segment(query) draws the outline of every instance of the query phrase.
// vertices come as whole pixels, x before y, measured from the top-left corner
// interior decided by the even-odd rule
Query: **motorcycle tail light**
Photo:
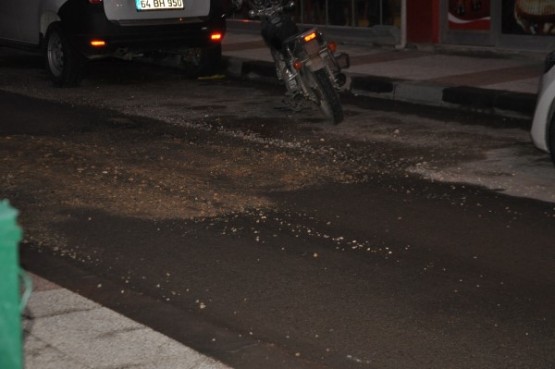
[[[315,32],[313,32],[309,34],[304,36],[304,40],[305,42],[309,42],[315,39],[316,39],[317,36]]]
[[[88,0],[90,4],[97,5],[102,3],[104,1],[102,0]]]
[[[221,41],[223,37],[222,33],[216,32],[215,32],[210,35],[210,39],[213,41]]]
[[[94,39],[90,41],[90,45],[93,47],[98,48],[105,47],[106,45],[106,41],[99,39]]]
[[[329,42],[328,42],[327,46],[331,53],[335,53],[337,49],[337,45],[336,42],[332,41],[331,41]]]
[[[302,69],[303,65],[303,64],[300,60],[296,60],[293,62],[293,66],[295,70],[300,71]]]

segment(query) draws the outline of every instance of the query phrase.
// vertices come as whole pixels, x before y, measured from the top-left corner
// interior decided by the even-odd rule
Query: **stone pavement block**
[[[536,76],[534,77],[525,79],[517,80],[506,81],[485,86],[483,87],[488,89],[499,90],[512,93],[512,92],[519,93],[528,93],[534,95],[538,92],[540,76]]]
[[[180,358],[166,359],[164,361],[156,363],[154,368],[157,369],[229,369],[228,367],[218,362],[209,358],[204,357],[194,362],[192,360],[186,362]],[[133,369],[153,369],[152,364],[142,364],[137,366],[133,366]]]
[[[76,361],[47,343],[30,334],[26,334],[25,341],[24,339],[25,354],[24,369],[60,369],[64,368],[79,369],[90,369],[90,368]]]
[[[443,91],[443,101],[449,103],[467,106],[468,107],[481,110],[488,109],[493,109],[495,99],[496,91],[483,89],[475,87],[462,86],[458,87],[445,88]]]
[[[395,99],[401,101],[424,104],[427,105],[442,105],[443,93],[443,88],[439,86],[429,85],[421,83],[411,83],[407,82],[407,83],[398,84],[395,89]]]
[[[82,369],[144,368],[153,369],[175,368],[194,369],[229,369],[227,366],[203,355],[145,326],[67,290],[61,288],[33,293],[29,302],[24,322],[25,332],[25,356],[27,363],[27,369],[46,369],[55,368]]]
[[[494,65],[487,60],[478,58],[436,54],[431,54],[423,56],[419,53],[407,58],[354,66],[348,70],[353,73],[370,73],[374,75],[407,80],[426,80],[443,79],[455,75],[488,71],[495,70],[504,67],[509,67],[518,66],[517,62],[510,60],[504,60],[496,61]]]
[[[355,93],[364,91],[365,92],[384,94],[393,93],[395,86],[395,81],[389,78],[380,77],[357,76],[352,78],[351,90]]]
[[[497,95],[495,102],[495,108],[499,109],[515,111],[529,116],[532,116],[534,112],[536,103],[536,95],[525,93],[504,93],[502,92]]]
[[[59,288],[46,291],[33,291],[26,308],[26,315],[30,315],[34,320],[45,317],[67,314],[67,313],[81,311],[86,311],[97,308],[98,305],[91,301],[83,298],[66,290]]]

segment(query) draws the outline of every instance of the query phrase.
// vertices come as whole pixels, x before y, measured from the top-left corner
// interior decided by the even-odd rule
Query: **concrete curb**
[[[36,287],[32,294],[25,311],[23,324],[25,336],[25,369],[53,369],[62,368],[83,369],[126,368],[147,369],[152,368],[231,369],[229,366],[202,354],[152,329],[88,299],[33,274],[29,273]]]
[[[347,92],[355,96],[362,96],[430,106],[437,106],[496,115],[505,117],[525,119],[531,119],[535,110],[536,94],[523,93],[464,86],[449,87],[416,81],[400,80],[383,77],[371,76],[351,75],[351,85]],[[257,61],[225,56],[227,66],[226,70],[229,75],[236,78],[243,78],[273,83],[279,83],[275,78],[275,69],[273,63],[265,61]]]

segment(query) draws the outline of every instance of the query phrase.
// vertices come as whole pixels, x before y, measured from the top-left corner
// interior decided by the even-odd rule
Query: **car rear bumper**
[[[69,1],[60,11],[63,27],[73,45],[84,55],[89,58],[93,58],[116,55],[120,53],[137,53],[161,50],[180,49],[192,47],[204,47],[217,44],[222,40],[212,40],[211,35],[218,32],[223,37],[225,30],[225,20],[219,13],[211,13],[210,17],[187,19],[169,19],[138,22],[140,21],[121,23],[111,22],[106,18],[102,6],[94,5],[81,1]],[[91,46],[92,40],[102,40],[105,44],[100,47]]]
[[[218,44],[221,40],[212,41],[211,34],[219,33],[222,37],[225,32],[225,25],[206,25],[200,26],[196,25],[194,26],[174,26],[162,27],[158,26],[148,27],[133,27],[133,29],[125,29],[128,27],[122,27],[117,33],[113,32],[108,33],[98,32],[93,32],[82,34],[75,34],[71,36],[71,41],[77,49],[87,57],[91,58],[111,55],[124,52],[135,53],[163,50],[174,50],[195,47],[206,47],[212,45]],[[103,41],[105,45],[97,47],[91,45],[92,41]]]

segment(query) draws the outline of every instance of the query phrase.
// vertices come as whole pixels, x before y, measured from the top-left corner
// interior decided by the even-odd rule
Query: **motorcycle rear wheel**
[[[333,86],[325,70],[321,69],[316,71],[312,72],[314,79],[313,90],[317,97],[319,107],[329,122],[335,125],[341,123],[344,118],[344,114],[340,100],[337,92]]]

